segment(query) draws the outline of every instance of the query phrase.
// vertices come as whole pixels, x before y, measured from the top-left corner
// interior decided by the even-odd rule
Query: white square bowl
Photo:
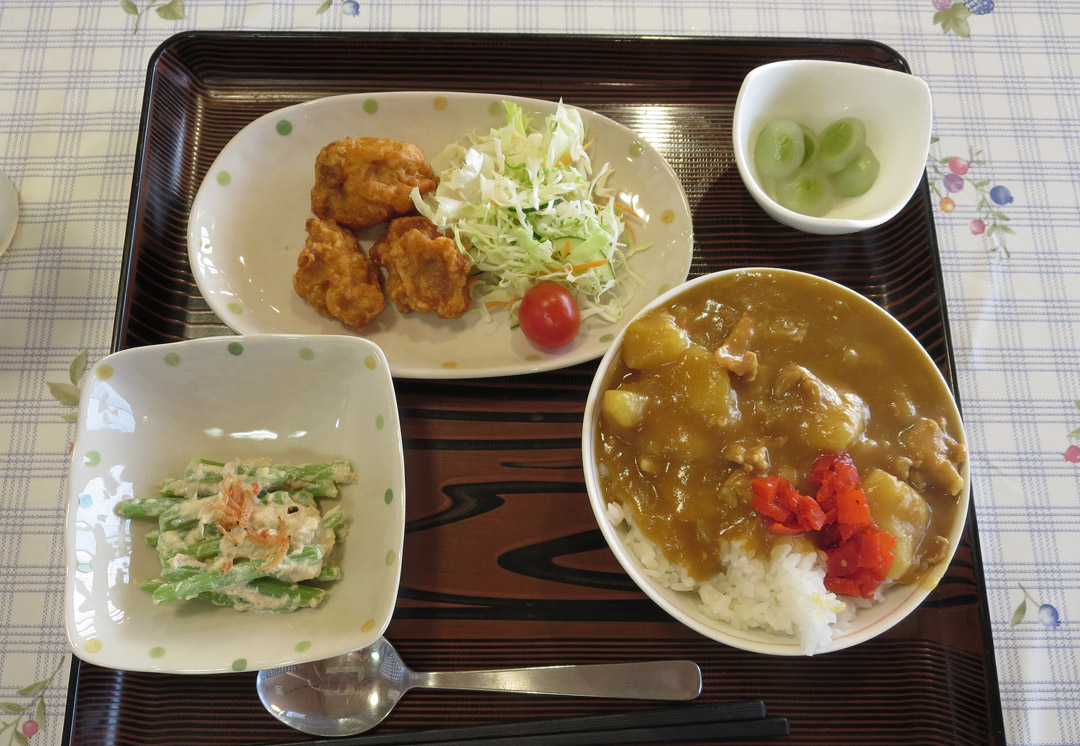
[[[393,384],[383,352],[372,342],[358,337],[329,335],[257,335],[204,339],[130,349],[104,357],[89,371],[82,393],[68,485],[65,621],[69,643],[76,656],[94,664],[119,669],[173,673],[212,673],[262,669],[331,657],[369,644],[383,633],[393,613],[399,581],[404,530],[405,492],[402,445]],[[352,530],[339,549],[342,579],[327,586],[326,598],[317,608],[285,613],[242,612],[197,601],[156,605],[138,583],[158,576],[159,559],[144,537],[154,523],[117,517],[112,508],[123,498],[155,495],[157,486],[168,477],[181,476],[192,457],[224,461],[259,457],[287,464],[350,459],[361,479],[342,488],[339,499]]]

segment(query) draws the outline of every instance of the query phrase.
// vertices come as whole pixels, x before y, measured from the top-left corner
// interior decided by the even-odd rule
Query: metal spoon
[[[408,668],[388,641],[381,638],[368,647],[327,660],[261,671],[257,677],[257,690],[263,706],[280,721],[303,732],[320,736],[344,736],[365,732],[380,723],[409,689],[417,687],[661,700],[692,700],[700,694],[702,683],[700,668],[693,662],[684,660],[587,665],[574,665],[496,670],[417,673]]]

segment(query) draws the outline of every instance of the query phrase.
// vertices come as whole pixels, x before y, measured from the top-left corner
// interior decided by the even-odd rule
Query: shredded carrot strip
[[[569,254],[571,245],[571,241],[567,240],[561,252],[561,257],[565,257]]]
[[[588,142],[584,144],[582,149],[586,151],[592,146],[596,139],[597,138],[593,137]]]
[[[519,301],[519,298],[514,298],[504,301],[492,301],[485,303],[485,308],[490,311],[504,307],[508,308]]]
[[[640,219],[642,216],[630,206],[626,205],[623,203],[615,201],[614,206],[616,210],[627,213],[632,216]]]
[[[609,258],[602,259],[571,266],[571,271],[575,273],[602,266],[610,262]]]
[[[563,166],[567,166],[572,162],[572,158],[570,154],[567,154],[564,158],[560,160],[558,165]]]

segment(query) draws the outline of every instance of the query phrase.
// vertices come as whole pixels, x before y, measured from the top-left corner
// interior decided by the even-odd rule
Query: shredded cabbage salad
[[[433,161],[440,185],[424,198],[414,189],[411,197],[418,211],[454,240],[459,249],[470,257],[477,275],[472,294],[485,312],[507,308],[515,320],[518,303],[530,286],[549,280],[568,288],[576,296],[583,318],[597,316],[612,323],[622,317],[624,279],[630,277],[640,283],[626,264],[630,255],[647,247],[630,248],[623,240],[627,218],[637,217],[632,198],[624,201],[605,184],[613,172],[607,162],[593,175],[585,129],[579,112],[560,103],[539,127],[533,127],[520,105],[504,101],[506,123],[485,134],[469,134],[467,144],[452,143]]]

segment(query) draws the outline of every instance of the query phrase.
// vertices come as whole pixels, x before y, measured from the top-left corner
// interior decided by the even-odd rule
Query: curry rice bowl
[[[586,481],[595,516],[617,559],[646,594],[683,623],[716,640],[757,652],[796,655],[838,650],[879,634],[912,612],[940,580],[960,539],[967,511],[969,477],[964,432],[956,405],[939,370],[915,338],[884,310],[853,291],[811,274],[764,268],[722,272],[699,278],[663,295],[628,324],[600,364],[587,403],[582,439]]]

